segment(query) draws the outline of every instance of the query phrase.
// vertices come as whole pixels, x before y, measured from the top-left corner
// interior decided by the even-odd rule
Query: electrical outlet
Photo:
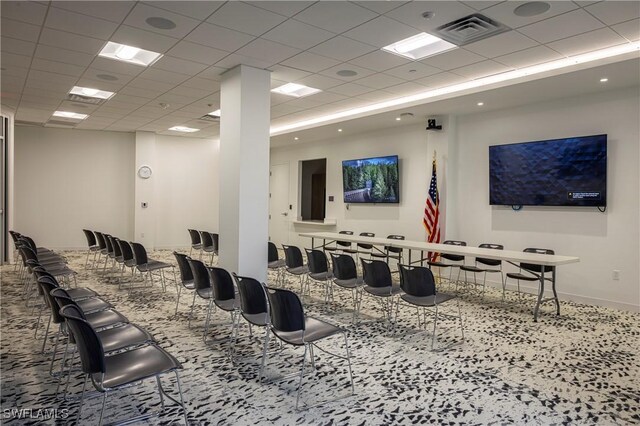
[[[620,270],[613,270],[612,277],[613,280],[620,280]]]

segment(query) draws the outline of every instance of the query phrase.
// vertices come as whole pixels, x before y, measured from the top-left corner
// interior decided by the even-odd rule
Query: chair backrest
[[[249,315],[268,313],[267,298],[264,287],[259,281],[253,278],[241,276],[234,274],[236,280],[240,302],[240,308],[242,313]]]
[[[304,261],[301,250],[297,246],[283,245],[285,256],[285,261],[287,268],[294,268],[304,266]]]
[[[30,237],[23,235],[22,234],[20,238],[25,240],[25,241],[31,249],[35,252],[37,252],[37,246],[33,239]]]
[[[461,255],[449,254],[441,254],[441,258],[447,259],[451,261],[464,261],[465,256]],[[461,246],[467,246],[466,242],[462,241],[452,240],[447,240],[443,242],[443,244]]]
[[[356,265],[354,260],[351,256],[343,254],[338,255],[331,253],[333,269],[333,274],[336,279],[342,280],[346,280],[353,279],[357,278],[357,272]]]
[[[10,230],[9,233],[11,236],[14,243],[14,247],[17,244],[18,240],[21,235],[21,234],[15,231]]]
[[[101,342],[96,332],[93,328],[87,321],[77,314],[77,310],[72,307],[65,306],[59,310],[66,321],[67,326],[73,335],[81,359],[82,369],[84,373],[90,374],[106,372],[104,350]]]
[[[58,288],[51,290],[50,294],[59,308],[63,308],[64,306],[71,305],[75,306],[81,310],[77,304],[68,294],[64,289],[58,287]]]
[[[489,259],[480,257],[476,257],[475,262],[490,266],[498,266],[502,264],[502,261],[498,259]],[[504,246],[499,244],[485,243],[479,244],[479,248],[484,248],[498,250],[503,250]]]
[[[29,246],[25,244],[19,246],[18,251],[22,258],[23,258],[23,262],[26,266],[27,261],[32,260],[36,261],[38,260],[37,255],[34,250],[32,250],[30,246]]]
[[[525,263],[520,263],[520,268],[533,272],[537,272],[538,273],[542,272],[544,267],[544,272],[549,272],[553,270],[553,266],[544,266],[535,264]],[[547,254],[551,255],[555,254],[554,250],[541,248],[525,248],[523,251],[527,253]]]
[[[134,242],[130,242],[131,246],[135,260],[136,265],[143,265],[148,263],[148,259],[147,255],[146,250],[142,244]]]
[[[403,250],[403,248],[392,247],[390,246],[385,246],[385,248],[388,252],[397,253],[401,253]],[[403,240],[406,238],[402,235],[388,235],[386,239]]]
[[[133,251],[129,242],[122,240],[118,240],[117,243],[119,244],[123,259],[125,261],[133,260],[135,258],[133,252]]]
[[[268,242],[268,262],[272,262],[280,260],[279,259],[279,255],[277,247],[273,242]]]
[[[203,262],[187,257],[187,260],[192,271],[192,274],[194,278],[194,283],[196,291],[203,290],[210,288],[211,284],[208,271],[206,266]]]
[[[201,239],[200,234],[197,230],[193,229],[188,229],[189,234],[191,239],[191,243],[192,245],[196,245],[201,243]]]
[[[214,296],[214,301],[220,301],[235,299],[235,289],[233,277],[231,275],[226,269],[217,267],[207,267]]]
[[[51,319],[54,324],[61,324],[65,319],[61,317],[59,313],[58,305],[55,300],[51,294],[51,292],[59,288],[56,282],[55,282],[48,277],[40,277],[37,281],[38,285],[41,289],[44,296],[45,302],[47,306],[51,309]]]
[[[335,243],[338,245],[342,247],[351,247],[351,242],[345,241],[339,241],[339,240]],[[339,231],[339,234],[349,235],[353,235],[353,231]]]
[[[328,272],[328,264],[326,256],[324,252],[320,250],[315,250],[305,249],[307,257],[308,263],[309,273],[321,273]]]
[[[211,247],[213,246],[213,242],[212,238],[211,233],[210,233],[206,231],[201,231],[201,236],[202,246],[205,247]]]
[[[122,250],[121,248],[120,239],[116,237],[112,237],[112,244],[114,252],[114,256],[116,257],[120,257],[123,256]]]
[[[106,249],[106,242],[104,236],[104,234],[98,231],[94,231],[95,235],[100,250],[105,249]]]
[[[192,281],[194,279],[192,271],[190,266],[187,260],[188,256],[184,254],[174,251],[173,254],[175,258],[179,268],[181,280],[184,284],[184,282]]]
[[[305,330],[305,316],[301,301],[298,296],[294,292],[284,289],[279,289],[266,287],[267,296],[269,301],[269,308],[271,325],[276,331],[285,332],[292,332]]]
[[[358,243],[357,246],[366,250],[371,250],[373,246],[372,244],[360,243]],[[359,236],[370,237],[372,238],[376,236],[375,235],[374,233],[366,232],[361,232],[359,235]]]
[[[92,231],[87,229],[83,229],[83,232],[87,240],[88,247],[92,247],[97,245],[96,238],[93,232]]]
[[[435,280],[432,271],[426,267],[403,265],[399,265],[400,273],[400,284],[403,291],[409,295],[419,297],[432,296],[436,294],[436,289]]]
[[[392,287],[393,280],[392,282],[391,272],[387,263],[379,260],[373,260],[361,259],[363,274],[363,280],[365,284],[371,287]]]
[[[211,238],[214,249],[217,253],[219,246],[219,234],[215,233],[210,233]]]
[[[105,241],[106,245],[107,253],[110,254],[114,254],[113,239],[113,237],[112,236],[108,234],[104,234]]]

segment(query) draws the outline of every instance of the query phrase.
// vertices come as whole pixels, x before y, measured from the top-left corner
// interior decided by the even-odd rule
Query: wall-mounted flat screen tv
[[[399,203],[400,198],[399,185],[398,155],[351,160],[342,161],[344,200],[345,203]]]
[[[606,207],[607,171],[607,134],[580,137],[491,146],[489,148],[490,194],[490,205],[588,206]]]

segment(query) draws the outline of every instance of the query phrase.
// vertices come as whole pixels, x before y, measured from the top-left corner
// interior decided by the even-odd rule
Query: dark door
[[[326,173],[320,174],[312,174],[312,189],[311,212],[311,220],[324,220],[325,216]]]

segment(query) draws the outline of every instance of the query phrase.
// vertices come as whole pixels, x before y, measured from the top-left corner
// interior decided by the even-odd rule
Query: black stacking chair
[[[103,268],[103,272],[106,272],[106,268],[108,263],[110,259],[113,260],[115,259],[115,252],[113,244],[113,237],[109,234],[103,234],[106,246],[106,251],[105,260]]]
[[[81,360],[82,370],[85,375],[76,423],[82,425],[82,408],[87,381],[91,376],[91,381],[97,391],[103,393],[99,424],[103,424],[104,410],[108,392],[130,386],[144,379],[155,377],[158,385],[162,405],[164,409],[163,391],[160,376],[169,373],[175,373],[180,400],[179,404],[183,411],[185,423],[188,424],[187,413],[183,398],[178,370],[182,368],[181,364],[171,355],[156,345],[151,344],[105,357],[105,350],[95,330],[88,321],[68,310],[63,310],[62,315],[76,343]],[[150,414],[145,414],[136,419],[128,419],[127,423],[149,418]]]
[[[116,237],[112,237],[112,243],[114,251],[114,261],[118,266],[118,271],[122,270],[124,266],[124,258],[121,247],[120,240],[120,239]]]
[[[27,273],[23,288],[23,294],[26,300],[27,307],[31,299],[31,282],[35,283],[34,268],[36,267],[40,267],[55,277],[63,280],[67,280],[71,284],[70,278],[73,278],[75,284],[76,272],[71,269],[64,263],[52,261],[54,263],[41,263],[31,248],[23,245],[19,246],[19,247],[19,252],[24,264],[24,269]]]
[[[402,291],[399,285],[393,282],[391,272],[387,262],[379,260],[374,260],[360,259],[362,265],[364,285],[360,288],[360,293],[356,318],[358,317],[361,306],[362,297],[365,293],[376,298],[378,302],[380,302],[384,317],[388,322],[390,328],[393,320],[393,309],[395,300]]]
[[[212,265],[213,263],[214,256],[218,254],[218,234],[210,233],[206,231],[201,231],[202,251],[206,253],[211,253],[211,259],[209,263]]]
[[[175,275],[175,269],[173,270],[174,274],[174,280],[176,285],[177,297],[175,315],[177,314],[182,287],[188,290],[194,290],[195,286],[193,274],[190,266],[187,260],[188,257],[185,255],[174,251],[173,254],[175,258],[178,265],[178,269],[180,274],[180,279],[179,282]]]
[[[286,266],[284,259],[280,259],[277,247],[273,242],[268,242],[268,269],[271,270],[276,271],[276,283],[281,281],[283,286],[284,276],[284,269]]]
[[[438,306],[451,300],[456,299],[458,311],[458,316],[446,315],[448,317],[453,317],[459,319],[463,342],[464,340],[464,331],[463,322],[458,299],[457,301],[456,296],[437,292],[435,280],[432,272],[429,268],[417,266],[403,265],[399,265],[401,281],[401,287],[404,293],[399,297],[402,301],[416,308],[418,319],[418,327],[426,326],[426,308],[434,308],[433,332],[431,344],[431,348],[433,351],[437,338],[437,324],[439,316]],[[446,314],[440,313],[441,317]],[[396,319],[398,314],[396,310]],[[398,311],[399,304],[396,308]],[[421,315],[423,319],[421,323]]]
[[[85,312],[86,319],[94,329],[105,329],[129,323],[129,320],[123,315],[114,309],[106,309],[97,312],[89,313]],[[54,298],[59,307],[70,305],[76,306],[81,309],[77,302],[69,297],[62,289],[53,289],[50,293]]]
[[[100,249],[93,231],[87,229],[83,229],[83,232],[87,240],[88,250],[87,249],[87,254],[84,267],[87,268],[89,256],[92,253],[94,253],[100,250]]]
[[[297,246],[282,245],[285,255],[286,272],[299,277],[300,281],[300,294],[304,295],[304,285],[307,284],[307,291],[308,289],[308,282],[307,275],[309,271],[308,266],[304,264],[303,256],[301,251]]]
[[[438,268],[438,277],[442,280],[441,273],[442,268],[450,268],[449,270],[450,272],[448,281],[451,283],[453,282],[453,268],[459,267],[463,265],[464,263],[465,256],[461,255],[449,254],[440,254],[441,260],[429,260],[427,263],[431,268],[436,267]],[[468,244],[463,241],[451,240],[447,240],[442,243],[448,245],[465,246]],[[460,274],[460,270],[458,270],[458,279]],[[445,259],[450,262],[444,262]]]
[[[535,282],[539,282],[542,271],[546,272],[552,272],[554,267],[525,263],[519,263],[519,272],[510,272],[506,274],[505,283],[506,288],[506,279],[510,278],[517,280],[518,297],[521,298],[520,285],[520,281]],[[541,248],[525,248],[522,252],[528,253],[547,254],[551,255],[555,254],[554,250]],[[545,280],[551,281],[553,279],[545,276]]]
[[[233,327],[231,353],[233,358],[239,332],[240,321],[240,317],[244,318],[249,324],[250,337],[252,334],[252,326],[265,327],[265,334],[263,344],[261,363],[258,379],[261,382],[268,354],[267,350],[271,331],[270,328],[270,321],[267,298],[265,291],[264,285],[254,278],[240,276],[233,274],[238,288],[239,308],[239,315],[236,315],[236,320]]]
[[[327,246],[323,247],[325,251],[331,251],[329,252],[338,251],[345,251],[351,249],[352,243],[347,241],[343,241],[337,240],[335,246]],[[353,235],[353,231],[339,231],[339,234],[348,235]]]
[[[315,367],[313,351],[316,348],[326,353],[347,361],[350,379],[351,389],[350,395],[354,395],[353,379],[347,334],[346,330],[321,320],[305,315],[300,299],[294,292],[284,289],[278,289],[266,287],[269,304],[271,331],[283,342],[295,346],[305,346],[296,399],[296,411],[300,406],[301,393],[305,370],[307,355],[309,353],[312,365]],[[327,351],[317,344],[322,340],[342,333],[345,345],[345,357]],[[305,408],[312,408],[303,402]],[[316,406],[330,401],[324,401]]]
[[[189,234],[191,239],[191,246],[189,256],[191,258],[193,249],[200,251],[202,248],[202,246],[200,234],[197,230],[193,229],[188,229]]]
[[[371,258],[384,259],[387,264],[390,259],[395,259],[398,263],[402,263],[403,257],[403,249],[401,248],[389,246],[384,246],[384,252],[379,252],[371,251]],[[404,240],[405,237],[401,235],[388,235],[386,239],[400,240]]]
[[[209,303],[213,295],[210,279],[206,266],[202,261],[187,258],[187,261],[191,269],[194,280],[194,288],[195,288],[188,324],[189,328],[192,319],[196,296],[198,296]]]
[[[334,280],[332,282],[339,287],[351,291],[353,303],[353,315],[352,322],[355,322],[356,318],[356,313],[358,308],[359,292],[359,288],[364,284],[361,278],[358,277],[356,265],[354,259],[350,256],[346,254],[338,254],[338,255],[331,253]]]
[[[356,254],[356,261],[358,261],[360,254],[369,254],[369,257],[371,257],[371,253],[373,249],[373,245],[365,243],[357,243],[355,248],[347,248],[343,250],[343,254],[344,253],[351,255]],[[375,237],[375,233],[365,232],[361,232],[358,236],[369,237],[371,238]]]
[[[501,277],[502,293],[502,299],[504,302],[505,296],[505,280],[502,268],[502,261],[498,259],[491,259],[479,257],[475,257],[475,265],[462,265],[458,268],[464,272],[464,282],[468,284],[467,272],[473,273],[474,283],[474,287],[477,287],[478,283],[476,274],[483,273],[482,292],[482,297],[484,298],[486,283],[487,273],[500,273]],[[482,248],[498,250],[503,250],[505,246],[498,244],[484,243],[479,245],[479,248]]]
[[[207,336],[211,312],[213,306],[231,314],[231,324],[235,323],[235,317],[239,304],[239,300],[235,297],[236,293],[234,284],[234,280],[230,273],[225,269],[216,267],[207,267],[212,290],[213,297],[209,300],[209,304],[205,326],[204,335],[205,341]]]
[[[331,283],[333,276],[332,272],[329,270],[329,266],[326,255],[322,250],[309,249],[305,249],[307,257],[308,273],[308,277],[314,281],[322,283],[325,303],[329,303],[333,298]]]
[[[124,275],[125,268],[130,268],[131,272],[131,279],[133,283],[135,277],[136,263],[135,257],[131,246],[128,241],[120,240],[118,238],[117,242],[120,248],[122,254],[122,258],[123,262],[121,272],[119,279],[119,287],[121,286]]]
[[[136,264],[135,267],[144,277],[144,273],[147,273],[153,286],[154,281],[153,277],[154,273],[158,274],[162,285],[163,291],[166,291],[164,269],[173,267],[171,265],[164,262],[153,260],[148,258],[146,251],[143,245],[139,243],[132,242],[131,246],[134,256]],[[131,288],[133,287],[133,282]]]
[[[106,240],[103,233],[98,231],[94,231],[94,232],[99,249],[95,251],[94,256],[94,264],[100,265],[101,260],[101,256],[108,254],[107,253],[107,249]]]

